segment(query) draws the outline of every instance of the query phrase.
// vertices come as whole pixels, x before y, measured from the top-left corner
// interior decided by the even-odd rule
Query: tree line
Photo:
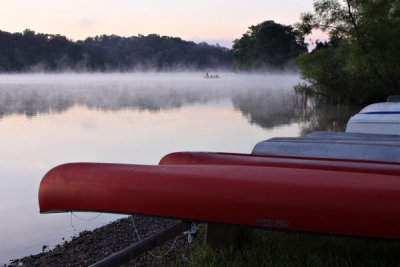
[[[206,43],[195,43],[174,37],[162,36],[155,34],[124,37],[113,35],[102,35],[75,42],[61,35],[36,33],[30,30],[26,30],[21,33],[12,33],[0,31],[0,72],[52,71],[64,71],[68,70],[79,71],[113,71],[146,70],[154,69],[159,70],[170,70],[178,68],[191,68],[195,69],[216,68],[223,68],[232,66],[232,59],[229,49],[216,45],[210,45]]]
[[[306,49],[303,39],[299,39],[293,27],[276,23],[272,21],[266,21],[254,26],[250,26],[248,31],[239,39],[233,41],[233,48],[229,49],[218,45],[210,45],[204,42],[198,44],[175,37],[163,36],[155,34],[124,37],[113,35],[102,35],[75,42],[62,35],[36,33],[30,30],[26,30],[21,33],[11,33],[0,31],[0,72],[53,71],[80,70],[93,71],[154,70],[172,70],[178,68],[201,69],[218,68],[248,70],[273,69],[281,70],[288,67],[292,69],[295,65],[295,58]]]

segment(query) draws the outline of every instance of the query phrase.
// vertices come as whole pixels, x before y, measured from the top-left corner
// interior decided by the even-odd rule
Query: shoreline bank
[[[23,258],[10,260],[10,263],[3,265],[8,267],[25,266],[67,266],[71,267],[80,266],[86,266],[92,264],[145,238],[155,234],[177,223],[178,220],[133,215],[126,218],[123,218],[91,231],[86,231],[80,232],[78,236],[74,237],[69,241],[57,245],[51,249],[43,246],[43,252],[35,255],[31,255]],[[202,238],[199,234],[190,245],[187,241],[187,234],[181,233],[161,246],[153,249],[132,260],[128,266],[149,266],[174,265],[178,262],[184,263],[190,261],[190,251],[191,247],[202,242]]]

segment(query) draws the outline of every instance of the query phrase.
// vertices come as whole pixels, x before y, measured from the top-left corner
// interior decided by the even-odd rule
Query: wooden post
[[[225,224],[215,223],[207,223],[205,230],[205,241],[204,239],[205,244],[210,246],[214,248],[225,248],[231,251],[237,249],[240,245],[242,237],[242,228],[239,226]]]

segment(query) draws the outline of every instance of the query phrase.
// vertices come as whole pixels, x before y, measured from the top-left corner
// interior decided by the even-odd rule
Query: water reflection
[[[304,99],[302,96],[293,94],[293,92],[282,92],[278,94],[270,91],[258,91],[250,94],[237,95],[232,98],[233,105],[244,114],[251,124],[255,124],[266,129],[293,123],[298,123],[300,130],[300,135],[305,135],[314,131],[337,131],[341,132],[345,131],[348,120],[362,108],[358,106],[344,105],[333,105],[321,102],[311,99]]]
[[[14,114],[23,114],[28,117],[33,117],[39,114],[61,113],[76,105],[85,106],[89,108],[114,111],[124,109],[132,109],[142,111],[159,112],[164,110],[173,109],[195,104],[201,104],[229,99],[234,105],[250,122],[266,128],[287,124],[293,122],[296,102],[292,87],[299,79],[297,75],[274,75],[270,76],[250,75],[231,75],[224,75],[225,79],[210,81],[202,79],[159,79],[135,79],[118,81],[99,81],[93,80],[89,82],[85,80],[60,81],[56,79],[51,82],[35,82],[29,81],[24,83],[8,82],[0,82],[0,118]]]
[[[267,129],[292,123],[300,123],[301,135],[317,130],[344,131],[349,118],[358,111],[360,107],[324,105],[310,101],[304,104],[304,100],[294,94],[292,88],[299,80],[298,75],[243,75],[225,74],[223,79],[215,81],[204,80],[193,74],[184,74],[185,80],[181,74],[154,75],[148,74],[143,74],[139,76],[119,75],[111,75],[104,80],[104,75],[97,79],[95,75],[82,78],[78,75],[59,75],[46,80],[47,76],[40,77],[28,76],[28,80],[16,82],[14,77],[0,81],[0,118],[16,114],[22,114],[28,117],[33,117],[39,114],[47,114],[62,113],[77,105],[105,111],[114,111],[126,109],[155,112],[172,109],[177,109],[191,105],[228,100],[232,102],[235,109],[239,110],[250,123]]]
[[[296,121],[296,112],[299,99],[292,91],[286,91],[278,93],[269,91],[256,91],[251,93],[239,94],[233,97],[232,100],[235,108],[241,111],[244,116],[248,119],[250,123],[258,125],[266,129],[288,124],[292,123]]]
[[[322,103],[314,102],[312,100],[302,104],[304,105],[299,105],[297,111],[296,120],[298,121],[300,130],[301,130],[300,135],[305,135],[314,131],[333,131],[344,132],[346,128],[347,123],[351,116],[357,113],[361,108],[357,106],[343,105],[331,105]]]

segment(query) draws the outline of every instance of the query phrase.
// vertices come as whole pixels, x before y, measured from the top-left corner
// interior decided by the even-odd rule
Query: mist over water
[[[119,110],[123,109],[144,110],[154,112],[213,101],[231,100],[236,108],[243,111],[244,115],[254,122],[251,112],[253,105],[259,111],[268,107],[275,119],[280,120],[275,115],[280,112],[285,113],[290,112],[286,109],[293,109],[293,103],[294,97],[292,88],[299,80],[299,76],[294,74],[273,74],[269,75],[253,74],[240,74],[224,73],[220,74],[221,79],[205,79],[202,73],[141,73],[119,74],[40,74],[6,75],[0,76],[0,117],[15,114],[23,114],[30,117],[40,114],[61,113],[74,106],[79,105],[102,110]],[[266,127],[272,127],[275,123],[267,123]]]
[[[0,210],[2,217],[0,228],[0,264],[5,263],[10,259],[41,252],[42,246],[49,244],[51,248],[83,230],[97,227],[116,219],[116,215],[104,214],[91,221],[82,221],[68,214],[39,214],[37,194],[41,178],[51,168],[66,162],[108,162],[138,164],[156,164],[163,155],[176,151],[216,151],[249,153],[258,141],[280,136],[297,136],[305,131],[317,129],[340,130],[344,124],[329,112],[315,112],[303,107],[293,92],[293,86],[301,80],[297,74],[252,74],[218,73],[220,79],[204,79],[204,73],[181,72],[177,73],[125,73],[95,74],[42,74],[0,75],[0,146],[2,150],[0,157]],[[97,214],[80,214],[81,217],[92,218]]]

